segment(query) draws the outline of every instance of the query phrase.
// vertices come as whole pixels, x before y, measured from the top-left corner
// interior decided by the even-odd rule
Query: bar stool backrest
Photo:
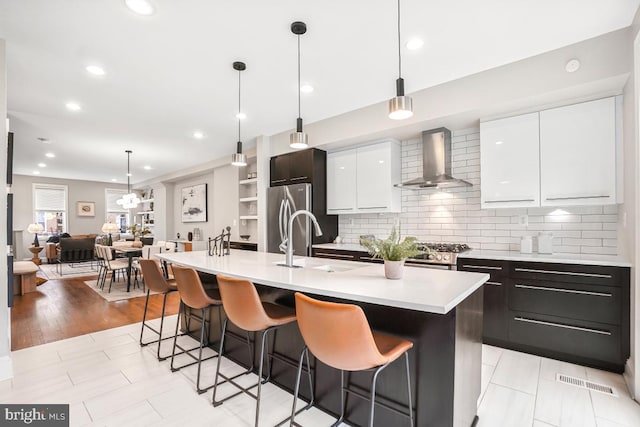
[[[157,261],[148,259],[141,258],[139,261],[146,286],[152,291],[160,293],[164,293],[168,291],[169,287],[159,266]]]
[[[316,300],[300,293],[295,293],[296,311],[299,328],[306,344],[312,353],[324,363],[337,369],[352,371],[365,370],[387,363],[387,358],[381,355],[363,310],[358,305],[334,303]]]
[[[194,269],[173,265],[172,268],[177,287],[182,301],[187,306],[194,309],[202,309],[208,307],[210,304],[210,299],[204,290],[203,286],[197,273]]]
[[[273,325],[273,322],[265,311],[256,289],[253,283],[247,280],[233,278],[220,275],[217,275],[217,280],[225,313],[232,323],[244,330],[249,331],[256,331],[263,330]]]
[[[145,248],[147,249],[145,258],[151,259],[155,259],[155,255],[161,253],[161,247],[157,245],[152,245]]]
[[[103,245],[96,244],[95,247],[95,255],[98,260],[102,261],[104,258],[104,256],[102,250]]]

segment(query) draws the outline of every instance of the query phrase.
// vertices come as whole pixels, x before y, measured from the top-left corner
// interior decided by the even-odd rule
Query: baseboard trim
[[[635,389],[635,373],[632,359],[630,357],[625,364],[625,370],[623,374],[623,379],[624,379],[631,396],[634,400],[638,401],[638,396]]]
[[[9,356],[0,357],[0,381],[2,381],[13,378],[13,371],[12,360],[10,354]]]

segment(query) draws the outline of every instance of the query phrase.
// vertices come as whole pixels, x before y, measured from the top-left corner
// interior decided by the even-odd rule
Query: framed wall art
[[[95,202],[87,202],[79,201],[81,202],[77,202],[77,216],[88,217],[94,217],[95,215]]]
[[[207,184],[199,184],[193,186],[181,188],[181,205],[182,221],[183,223],[196,222],[208,222],[207,209]]]

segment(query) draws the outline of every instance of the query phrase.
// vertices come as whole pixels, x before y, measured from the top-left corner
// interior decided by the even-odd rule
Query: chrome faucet
[[[293,223],[296,217],[300,215],[307,215],[312,221],[314,225],[315,229],[315,235],[320,236],[323,234],[319,224],[314,214],[307,210],[297,210],[291,215],[288,223],[287,234],[287,242],[285,256],[285,261],[284,265],[288,267],[294,267],[293,260]]]

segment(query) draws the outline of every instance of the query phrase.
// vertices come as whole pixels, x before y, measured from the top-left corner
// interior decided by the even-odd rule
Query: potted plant
[[[386,279],[398,279],[402,278],[404,262],[406,258],[423,253],[417,246],[416,237],[407,237],[401,239],[400,231],[394,225],[388,238],[383,240],[373,238],[363,239],[361,243],[369,252],[372,257],[377,258],[384,259],[385,275]]]
[[[152,233],[148,227],[142,227],[137,224],[134,224],[130,226],[129,225],[128,229],[134,236],[134,247],[136,247],[142,243],[136,244],[136,242],[140,242],[140,237],[144,235]]]

